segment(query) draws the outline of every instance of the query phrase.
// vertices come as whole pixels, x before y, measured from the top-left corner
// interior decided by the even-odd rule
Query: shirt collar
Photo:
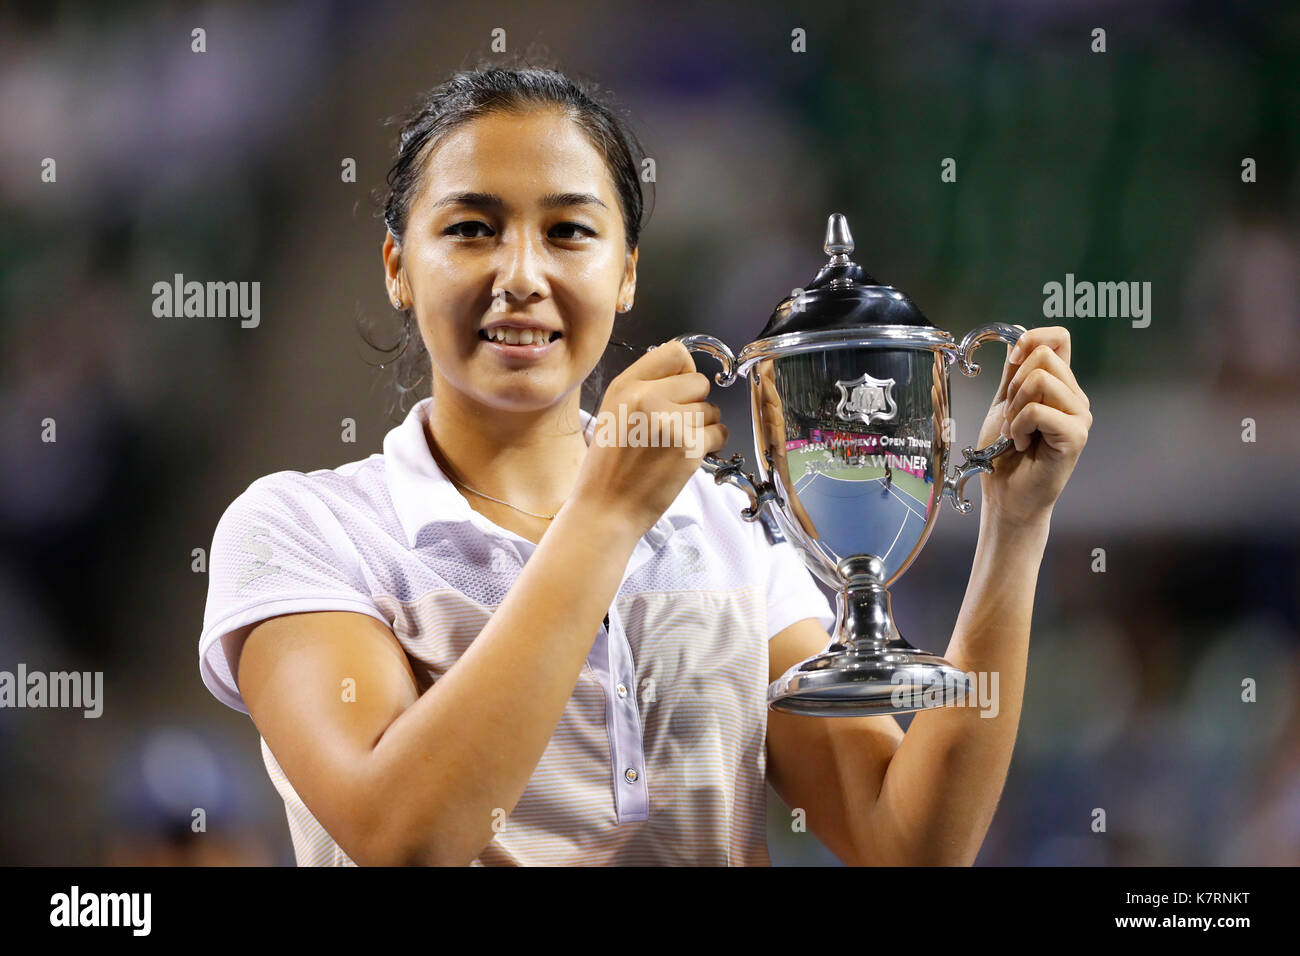
[[[384,439],[385,476],[391,501],[406,537],[408,547],[414,549],[420,533],[431,524],[469,522],[488,534],[507,537],[532,546],[526,539],[496,525],[470,507],[466,499],[440,468],[429,450],[425,435],[425,426],[434,396],[428,396],[414,404],[403,422],[388,432]],[[659,548],[678,527],[691,522],[703,525],[703,515],[693,479],[643,538],[654,548]],[[592,442],[596,420],[594,416],[579,407],[578,411],[588,445]]]

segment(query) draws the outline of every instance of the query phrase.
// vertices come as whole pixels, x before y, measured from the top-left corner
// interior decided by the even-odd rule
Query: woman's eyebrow
[[[499,210],[505,208],[506,204],[503,198],[496,194],[482,192],[466,191],[448,194],[434,204],[434,208],[458,205],[476,208]],[[580,192],[549,193],[539,199],[539,205],[545,209],[573,206],[594,205],[608,209],[607,205],[593,194]]]

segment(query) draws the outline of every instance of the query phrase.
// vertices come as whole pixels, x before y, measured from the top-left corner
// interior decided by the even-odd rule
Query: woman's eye
[[[578,223],[572,222],[563,222],[554,227],[557,230],[569,231],[576,230],[581,230],[587,237],[595,237],[596,233],[590,228]],[[562,236],[558,238],[578,238],[580,237],[571,235],[569,236]]]
[[[468,227],[471,228],[480,227],[487,229],[486,224],[479,221],[467,221],[453,224],[445,230],[445,234],[459,236],[465,238],[478,238],[478,236],[470,235],[466,235],[458,230]]]

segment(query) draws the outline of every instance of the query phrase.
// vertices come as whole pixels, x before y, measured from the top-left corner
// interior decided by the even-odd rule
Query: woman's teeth
[[[491,330],[481,330],[480,336],[489,340],[512,345],[521,345],[544,344],[558,336],[559,332],[549,333],[542,330],[520,329],[505,327],[499,327]]]

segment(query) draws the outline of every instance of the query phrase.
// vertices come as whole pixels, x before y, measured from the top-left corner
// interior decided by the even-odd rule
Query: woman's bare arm
[[[578,506],[561,510],[500,606],[463,656],[421,697],[405,654],[391,630],[367,614],[324,612],[285,615],[265,621],[250,632],[238,661],[239,687],[255,723],[303,802],[357,864],[468,865],[494,836],[494,814],[509,813],[523,793],[559,721],[641,532],[634,524]]]

